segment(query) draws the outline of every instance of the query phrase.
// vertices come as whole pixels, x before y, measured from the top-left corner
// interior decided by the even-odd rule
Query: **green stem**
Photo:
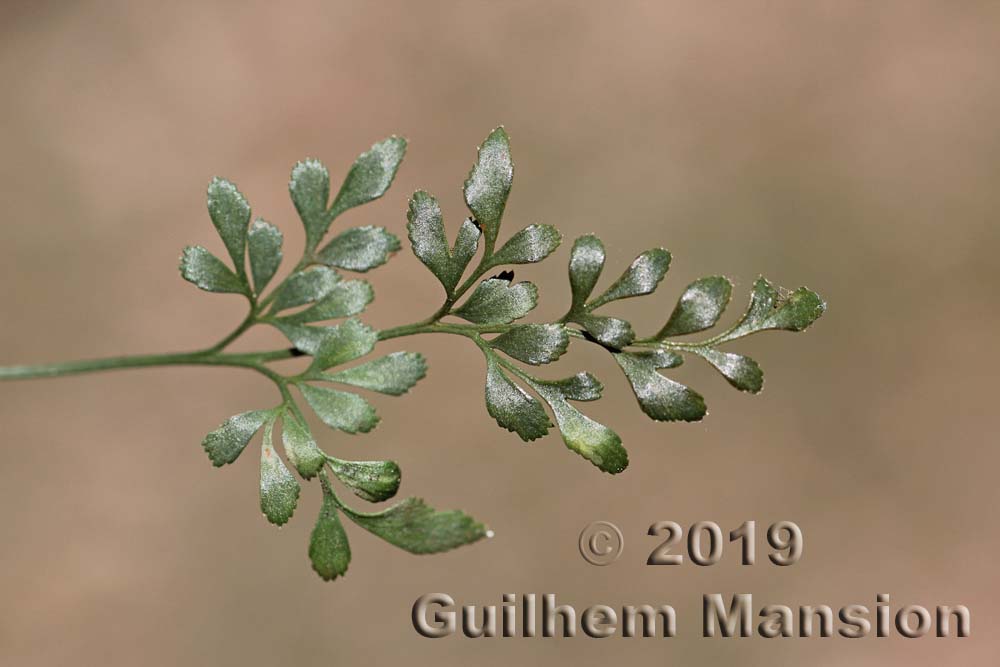
[[[701,349],[710,348],[750,334],[745,334],[742,336],[730,337],[736,327],[736,325],[719,334],[710,338],[700,341],[680,341],[658,340],[655,338],[646,338],[633,341],[632,345],[639,347],[650,347],[684,351],[695,351]]]
[[[405,325],[383,330],[377,334],[380,341],[411,335],[427,333],[446,333],[466,336],[495,333],[504,333],[510,330],[514,325],[503,325],[483,326],[435,322],[426,320],[421,322]]]
[[[378,340],[382,341],[400,337],[412,335],[420,333],[429,333],[428,329],[436,323],[431,319],[418,322],[382,330],[378,331]]]
[[[264,366],[265,362],[291,358],[298,355],[295,350],[285,349],[258,353],[223,354],[207,351],[165,354],[121,356],[100,359],[33,365],[27,365],[0,367],[0,380],[10,380],[55,377],[102,371],[136,368],[183,365],[199,365],[224,366],[248,368],[261,373],[276,381],[283,380],[281,376]]]

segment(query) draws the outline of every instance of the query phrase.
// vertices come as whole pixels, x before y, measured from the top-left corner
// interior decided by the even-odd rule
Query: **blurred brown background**
[[[440,196],[452,231],[464,214],[459,189],[480,140],[499,122],[511,132],[517,173],[505,229],[533,222],[555,223],[567,238],[598,231],[609,247],[609,275],[647,247],[663,244],[674,253],[674,266],[657,296],[621,306],[646,331],[663,322],[684,284],[701,275],[724,272],[738,283],[733,318],[759,271],[788,288],[808,284],[829,300],[829,313],[806,335],[770,334],[735,346],[762,362],[768,386],[757,398],[732,391],[709,367],[692,361],[674,374],[706,394],[712,415],[699,425],[655,425],[640,413],[623,378],[606,356],[582,347],[559,370],[591,369],[606,381],[606,399],[586,409],[618,430],[631,454],[630,470],[614,479],[568,452],[555,434],[528,447],[495,426],[482,405],[482,359],[473,347],[426,335],[385,346],[425,352],[431,373],[408,397],[375,399],[384,421],[368,438],[321,432],[321,445],[348,458],[393,457],[405,471],[402,495],[421,494],[438,508],[460,507],[491,524],[495,539],[437,557],[411,557],[348,525],[355,559],[345,580],[323,585],[305,557],[319,490],[308,486],[292,524],[278,532],[258,513],[254,448],[234,466],[214,470],[198,445],[203,435],[232,413],[275,403],[275,391],[263,378],[227,369],[157,369],[0,385],[4,535],[0,556],[0,663],[8,665],[100,665],[575,664],[609,663],[877,665],[995,664],[998,643],[996,486],[997,266],[1000,148],[1000,7],[991,3],[232,3],[5,3],[0,11],[0,278],[5,296],[0,364],[198,348],[227,333],[243,314],[240,298],[202,294],[176,275],[178,251],[191,242],[222,252],[204,209],[204,186],[216,173],[237,181],[259,213],[283,227],[290,256],[303,241],[285,186],[290,166],[305,155],[323,158],[339,180],[355,155],[391,132],[410,138],[410,153],[386,199],[342,217],[343,224],[384,224],[403,236],[407,195],[420,186]],[[424,640],[410,626],[410,605],[419,594],[446,591],[462,602],[498,603],[502,592],[551,592],[576,605],[669,602],[680,612],[680,637],[673,640]],[[876,592],[890,593],[895,604],[967,604],[973,611],[972,639],[705,640],[698,637],[700,595],[753,591],[756,603],[874,604]],[[806,556],[794,568],[738,567],[734,548],[718,567],[651,568],[642,564],[655,543],[645,527],[667,518],[681,523],[795,520],[805,530]],[[365,319],[377,327],[421,319],[438,305],[440,287],[407,250],[372,276],[378,297]],[[594,519],[614,520],[625,530],[626,554],[612,567],[594,569],[577,554],[578,530]],[[569,242],[545,265],[518,272],[542,285],[538,317],[562,314]],[[240,347],[281,345],[277,335],[259,331]]]

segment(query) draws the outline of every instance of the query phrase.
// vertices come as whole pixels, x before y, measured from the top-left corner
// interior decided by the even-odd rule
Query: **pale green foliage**
[[[658,374],[657,369],[666,369],[678,367],[684,361],[678,354],[660,349],[635,352],[620,352],[613,355],[628,379],[642,409],[650,418],[660,421],[700,421],[708,411],[701,395],[685,386]]]
[[[288,388],[296,386],[320,422],[348,434],[368,433],[380,422],[373,405],[361,395],[328,384],[401,396],[426,375],[426,362],[419,353],[397,352],[365,361],[380,340],[418,333],[445,333],[469,338],[483,353],[486,364],[484,396],[487,412],[502,427],[531,442],[557,428],[566,446],[606,473],[618,474],[628,466],[628,455],[617,433],[578,410],[572,403],[599,400],[604,386],[587,371],[554,381],[535,376],[514,362],[540,367],[564,356],[572,340],[590,341],[608,349],[628,380],[643,412],[656,421],[699,421],[708,412],[702,395],[663,374],[693,355],[706,361],[737,389],[755,393],[762,389],[763,374],[756,361],[718,346],[768,328],[801,331],[823,314],[825,303],[805,287],[788,293],[759,278],[746,312],[733,326],[703,341],[673,340],[715,327],[731,299],[732,283],[720,275],[691,282],[657,334],[640,338],[627,320],[598,311],[613,302],[652,294],[667,274],[672,257],[663,247],[644,251],[595,298],[606,260],[605,246],[595,234],[576,238],[569,256],[570,305],[558,322],[518,324],[538,303],[538,288],[530,282],[516,282],[510,269],[488,278],[491,268],[543,261],[560,246],[562,235],[551,225],[533,224],[519,230],[497,247],[513,174],[508,134],[500,127],[485,139],[463,189],[471,217],[462,222],[452,243],[436,198],[419,189],[408,202],[407,233],[413,252],[443,286],[446,299],[439,311],[420,322],[378,332],[355,318],[373,299],[372,287],[363,280],[345,280],[336,269],[365,272],[382,265],[400,248],[398,237],[386,228],[369,226],[343,229],[317,251],[333,220],[347,209],[380,197],[389,186],[405,150],[405,140],[393,137],[377,144],[358,158],[331,204],[329,170],[315,159],[296,164],[288,188],[307,233],[304,259],[267,295],[262,294],[281,262],[282,233],[259,218],[246,234],[251,209],[242,194],[229,181],[212,181],[209,202],[212,219],[234,261],[235,272],[202,247],[185,249],[181,273],[204,290],[246,294],[252,305],[250,323],[268,323],[287,335],[295,353],[313,356],[305,371],[295,376],[270,375],[280,386],[284,400],[275,410],[240,414],[206,437],[204,446],[216,466],[233,461],[263,424],[265,428],[261,474],[261,506],[270,521],[283,524],[295,509],[300,488],[270,445],[271,425],[281,415],[285,455],[303,479],[320,476],[324,500],[308,551],[314,568],[325,580],[345,574],[351,557],[341,515],[389,542],[414,553],[430,553],[473,542],[486,534],[485,527],[459,512],[437,512],[413,497],[378,514],[360,513],[342,504],[331,483],[334,478],[366,502],[382,502],[397,494],[402,476],[394,461],[348,461],[323,453]],[[242,267],[244,246],[248,246],[253,291]]]
[[[357,366],[321,376],[325,380],[354,386],[390,395],[397,396],[404,394],[426,375],[426,362],[421,354],[407,352],[396,352]]]
[[[243,294],[246,290],[244,284],[238,276],[234,273],[220,260],[203,247],[197,246],[187,246],[182,253],[180,269],[184,279],[209,292]]]
[[[537,288],[529,282],[515,282],[511,270],[483,280],[484,272],[496,266],[538,262],[553,252],[562,240],[558,231],[547,225],[532,225],[519,231],[494,251],[512,181],[513,167],[509,153],[509,138],[502,128],[492,132],[480,148],[478,159],[465,184],[465,200],[485,238],[482,260],[463,284],[460,279],[476,250],[474,234],[467,234],[465,244],[448,245],[448,234],[436,199],[421,190],[411,198],[408,231],[414,252],[444,285],[448,299],[433,321],[450,314],[470,322],[475,326],[437,324],[437,330],[471,337],[487,357],[485,396],[488,413],[504,428],[529,441],[544,436],[553,425],[542,403],[547,404],[567,446],[607,473],[623,471],[629,461],[618,434],[572,407],[570,400],[593,400],[599,397],[602,386],[587,373],[560,381],[547,381],[529,374],[496,354],[500,352],[522,363],[541,365],[561,357],[572,338],[594,341],[609,350],[627,377],[645,414],[659,421],[699,421],[706,413],[705,401],[698,393],[660,373],[683,363],[682,352],[706,359],[740,390],[759,392],[763,377],[757,364],[747,357],[716,349],[721,344],[764,329],[802,330],[822,314],[825,304],[812,292],[803,288],[784,298],[765,281],[758,281],[747,316],[718,336],[699,342],[673,341],[673,337],[702,331],[716,325],[731,296],[731,283],[718,275],[698,280],[687,288],[670,318],[653,337],[639,338],[628,320],[598,312],[611,302],[653,294],[667,273],[672,259],[670,252],[658,247],[643,252],[604,291],[593,297],[607,258],[602,241],[592,234],[575,240],[568,265],[572,299],[567,314],[555,323],[522,325],[513,323],[528,314],[537,304]],[[460,242],[469,224],[467,220],[459,233]],[[469,289],[472,294],[455,307]],[[483,336],[498,333],[492,340]]]
[[[710,328],[716,324],[729,302],[732,290],[732,283],[722,276],[711,276],[694,281],[685,289],[668,321],[655,337],[662,338],[699,332]]]
[[[221,466],[235,461],[261,427],[271,416],[271,411],[259,410],[244,413],[231,417],[217,429],[206,436],[203,441],[202,445],[214,465]]]
[[[335,238],[323,249],[318,254],[318,260],[326,265],[352,271],[365,272],[386,263],[391,255],[400,249],[400,240],[382,227],[366,226],[347,230]]]
[[[489,263],[490,266],[533,263],[543,260],[561,244],[561,235],[557,229],[550,225],[530,225],[515,234],[493,255]]]
[[[277,228],[259,217],[250,228],[248,235],[248,251],[255,293],[260,295],[278,270],[283,256],[282,251],[283,235]]]
[[[569,333],[563,324],[528,324],[517,326],[491,340],[489,345],[515,359],[533,365],[540,365],[553,362],[565,353],[569,345]]]
[[[309,307],[295,313],[276,318],[276,321],[293,324],[298,324],[324,321],[352,316],[362,312],[374,298],[374,293],[370,284],[362,280],[344,280],[337,276],[337,280],[322,297]]]
[[[333,457],[329,457],[330,466],[335,475],[357,495],[370,502],[379,502],[387,500],[395,496],[401,481],[401,472],[397,464],[392,461],[346,461]]]
[[[310,539],[309,556],[315,571],[325,580],[329,581],[346,574],[351,558],[349,541],[339,518],[338,502],[327,479],[322,478],[323,498],[320,513]]]
[[[308,384],[300,383],[298,386],[309,405],[323,422],[329,426],[351,434],[366,433],[375,428],[379,419],[373,407],[363,398],[357,394]]]
[[[505,279],[493,278],[481,282],[466,302],[451,313],[475,324],[506,324],[523,317],[537,305],[537,287],[529,282],[513,283]]]
[[[416,191],[410,201],[407,227],[414,254],[430,269],[443,285],[449,297],[453,295],[454,290],[477,250],[480,233],[479,227],[470,220],[464,221],[459,230],[454,246],[449,248],[440,208],[436,200],[424,191]]]
[[[763,386],[763,372],[753,359],[719,347],[764,330],[802,331],[824,313],[825,303],[806,287],[787,292],[761,278],[754,284],[748,308],[733,326],[702,340],[676,340],[715,327],[731,299],[732,283],[718,275],[691,282],[655,335],[642,337],[626,319],[601,311],[616,301],[653,294],[669,270],[672,255],[660,247],[642,252],[621,275],[595,297],[607,256],[602,242],[593,234],[576,239],[569,254],[570,303],[564,316],[553,322],[519,323],[538,303],[538,288],[530,282],[515,282],[513,271],[495,268],[540,262],[557,250],[563,238],[551,225],[530,224],[499,243],[513,175],[509,136],[499,127],[484,140],[463,188],[470,215],[451,236],[435,197],[420,190],[409,200],[407,232],[413,252],[443,286],[446,299],[437,311],[415,323],[377,331],[358,319],[375,294],[366,280],[345,278],[340,271],[366,272],[384,264],[401,246],[394,227],[342,227],[323,245],[333,223],[352,208],[382,197],[392,182],[406,150],[406,140],[395,136],[375,144],[354,161],[334,195],[328,167],[311,158],[293,167],[288,189],[307,236],[303,256],[277,281],[283,258],[283,234],[260,217],[251,224],[251,205],[232,182],[215,178],[208,187],[208,211],[232,265],[196,245],[182,251],[181,276],[205,291],[240,294],[250,303],[247,317],[234,332],[210,348],[191,353],[123,358],[46,367],[15,367],[0,379],[57,375],[65,372],[184,363],[248,368],[268,377],[279,390],[281,401],[273,408],[236,414],[204,438],[203,447],[216,467],[234,462],[261,429],[260,507],[268,521],[281,526],[294,515],[300,496],[299,480],[319,479],[324,497],[308,549],[314,570],[326,581],[344,575],[352,555],[342,516],[391,544],[416,554],[439,552],[474,542],[489,534],[484,525],[458,511],[437,511],[413,497],[373,514],[352,509],[337,495],[336,482],[364,501],[376,503],[395,497],[402,482],[396,461],[348,461],[326,453],[313,433],[305,408],[320,422],[345,434],[367,433],[379,424],[379,415],[363,391],[398,396],[408,392],[428,371],[422,355],[403,351],[370,357],[380,341],[420,333],[443,333],[469,340],[485,357],[485,409],[501,427],[530,442],[558,430],[566,447],[610,475],[625,470],[630,459],[617,433],[583,413],[576,405],[601,398],[603,385],[587,371],[554,380],[536,376],[533,369],[560,359],[573,342],[595,343],[610,353],[631,385],[643,413],[658,421],[698,421],[707,413],[703,396],[665,375],[691,356],[707,361],[735,388],[756,394]],[[259,324],[274,326],[293,346],[266,352],[228,353],[224,350],[248,329]],[[283,374],[269,364],[301,356],[312,357],[297,373]],[[273,443],[274,425],[280,422],[285,464]]]
[[[373,145],[370,150],[360,155],[350,169],[329,211],[329,219],[334,219],[346,210],[372,201],[382,196],[388,189],[405,154],[407,144],[404,138],[394,136]]]
[[[661,248],[657,248],[645,252],[635,259],[628,269],[599,297],[591,303],[590,309],[595,309],[612,301],[649,294],[653,292],[665,275],[670,265],[671,257],[669,252]]]
[[[272,439],[273,418],[265,424],[260,463],[260,507],[265,516],[271,523],[281,526],[290,519],[296,508],[300,492],[300,486],[279,457],[273,446]]]
[[[489,531],[480,523],[458,511],[436,511],[419,498],[409,498],[379,513],[360,513],[344,506],[344,511],[355,523],[392,544],[414,554],[425,554],[446,551],[481,539]]]
[[[318,373],[331,367],[343,364],[368,354],[375,346],[378,336],[375,330],[355,319],[350,319],[341,324],[329,328],[319,347],[313,356],[313,360],[307,371],[308,377],[315,377]]]
[[[614,474],[622,471],[628,466],[628,454],[622,446],[620,437],[609,428],[591,419],[574,408],[568,401],[569,397],[558,384],[545,384],[526,377],[527,382],[543,397],[552,409],[565,444],[603,471]]]
[[[244,255],[247,237],[247,227],[250,221],[251,209],[246,199],[233,183],[216,177],[208,186],[208,209],[210,217],[234,263],[237,274],[245,281],[245,272]]]
[[[519,386],[510,380],[500,367],[499,361],[491,355],[487,355],[487,372],[485,386],[485,398],[488,412],[502,427],[515,432],[525,441],[531,441],[546,435],[551,424],[547,414],[538,401]]]
[[[330,189],[330,177],[327,168],[317,160],[307,159],[296,164],[292,171],[289,186],[290,195],[306,230],[307,248],[314,249],[326,232],[332,220],[327,207]]]
[[[492,131],[480,147],[477,160],[464,184],[465,201],[484,232],[487,249],[491,253],[498,235],[513,177],[513,166],[510,154],[509,138],[504,128],[500,127]]]
[[[282,440],[285,454],[289,461],[304,479],[311,479],[321,471],[326,462],[327,457],[318,447],[307,424],[296,415],[285,412],[283,420]]]
[[[314,267],[294,273],[274,292],[273,311],[277,312],[320,301],[332,291],[340,278],[334,270],[324,267]]]

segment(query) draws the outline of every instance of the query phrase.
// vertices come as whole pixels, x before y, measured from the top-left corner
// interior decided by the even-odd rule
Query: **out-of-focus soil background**
[[[556,223],[568,240],[549,262],[517,272],[542,286],[538,318],[561,314],[569,294],[564,271],[571,238],[595,231],[605,239],[613,275],[643,249],[663,244],[675,261],[657,296],[620,306],[645,331],[662,324],[683,286],[698,276],[724,272],[737,283],[732,318],[759,272],[788,287],[806,284],[829,300],[829,312],[809,333],[764,335],[734,347],[761,361],[767,389],[756,398],[733,391],[710,368],[692,361],[674,375],[705,393],[712,413],[699,425],[658,425],[642,416],[614,364],[596,350],[576,350],[557,370],[591,369],[606,381],[606,399],[586,409],[621,432],[632,464],[619,478],[601,474],[551,436],[527,446],[495,425],[482,406],[482,357],[460,341],[424,336],[386,346],[425,352],[431,373],[408,397],[375,399],[384,422],[367,438],[321,431],[321,445],[348,458],[394,457],[406,473],[401,493],[481,517],[497,532],[493,540],[433,558],[407,555],[350,526],[354,559],[346,579],[325,585],[310,570],[305,549],[319,498],[310,484],[291,523],[279,532],[259,515],[254,447],[236,465],[214,470],[198,445],[204,434],[234,412],[274,404],[276,392],[264,379],[235,369],[155,369],[0,385],[2,546],[0,556],[0,664],[99,665],[560,664],[610,663],[874,665],[994,664],[998,643],[996,431],[1000,137],[1000,7],[990,3],[407,3],[79,3],[5,3],[0,10],[0,280],[5,298],[0,333],[0,364],[198,348],[225,334],[244,313],[240,298],[200,293],[176,274],[177,256],[186,243],[222,251],[204,209],[204,187],[214,174],[235,180],[260,214],[282,227],[292,256],[303,240],[286,188],[289,168],[305,155],[324,159],[338,181],[355,155],[391,132],[409,137],[411,151],[386,198],[342,217],[340,225],[383,224],[404,237],[406,198],[419,187],[439,195],[452,232],[465,214],[459,189],[481,139],[500,122],[512,135],[516,172],[506,231],[534,222]],[[681,637],[671,640],[425,640],[409,625],[412,600],[435,590],[465,602],[498,603],[503,592],[551,592],[576,605],[669,602],[679,609]],[[877,591],[899,604],[967,604],[973,611],[973,637],[964,640],[706,640],[698,633],[701,593],[753,592],[757,603],[874,604]],[[647,568],[650,522],[715,520],[728,530],[746,521],[796,520],[805,532],[806,554],[794,568],[740,567],[732,549],[718,567]],[[420,319],[438,306],[440,286],[406,250],[371,276],[378,296],[365,319],[378,328]],[[595,518],[614,520],[626,534],[626,554],[610,568],[589,567],[577,554],[578,531]],[[281,345],[278,335],[259,331],[238,349]]]

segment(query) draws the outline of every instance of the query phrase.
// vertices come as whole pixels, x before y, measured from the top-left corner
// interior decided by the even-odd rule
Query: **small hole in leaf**
[[[514,278],[514,272],[511,270],[505,270],[492,277],[492,279],[504,280],[508,282],[512,282]]]

